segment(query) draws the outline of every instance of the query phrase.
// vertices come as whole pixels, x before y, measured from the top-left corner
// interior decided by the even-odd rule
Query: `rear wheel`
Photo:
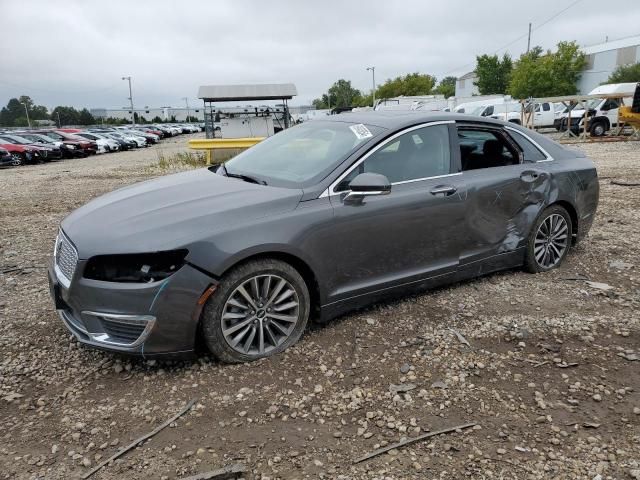
[[[534,225],[528,238],[525,266],[528,271],[532,273],[544,272],[558,267],[565,259],[570,247],[572,236],[572,222],[568,213],[562,206],[556,205],[545,209]]]
[[[234,269],[224,276],[216,292],[211,296],[204,309],[202,321],[202,329],[205,342],[212,353],[222,361],[230,363],[247,362],[279,353],[298,341],[306,326],[310,310],[310,299],[308,289],[301,275],[290,264],[274,259],[263,259],[249,262]]]

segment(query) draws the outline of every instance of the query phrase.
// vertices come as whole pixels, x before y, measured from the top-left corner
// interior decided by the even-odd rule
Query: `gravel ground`
[[[511,270],[343,316],[325,327],[311,327],[298,345],[276,357],[245,365],[223,366],[205,354],[192,362],[164,363],[132,359],[81,347],[66,332],[52,308],[44,269],[61,218],[88,200],[117,187],[162,174],[155,166],[159,148],[168,153],[185,150],[185,136],[149,149],[0,171],[0,412],[0,478],[74,479],[179,411],[192,398],[196,406],[151,439],[99,471],[92,478],[178,478],[240,462],[248,468],[245,478],[405,479],[516,478],[640,479],[640,279],[638,275],[640,244],[640,188],[611,185],[611,179],[640,182],[640,143],[589,144],[581,146],[597,163],[601,180],[601,205],[590,237],[572,252],[562,268],[539,276]],[[474,427],[420,441],[354,465],[354,460],[371,451],[423,433],[475,422]],[[584,278],[611,286],[605,291]]]

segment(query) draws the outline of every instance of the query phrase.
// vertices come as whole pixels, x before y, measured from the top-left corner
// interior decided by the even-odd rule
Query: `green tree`
[[[92,125],[96,124],[96,121],[92,114],[85,108],[79,112],[78,119],[78,124],[83,125]]]
[[[511,73],[513,68],[513,63],[509,55],[505,53],[501,59],[496,55],[486,55],[477,56],[475,73],[478,79],[474,84],[478,87],[480,95],[501,94],[505,94],[507,90]]]
[[[399,76],[393,79],[389,79],[376,89],[376,98],[382,99],[400,96],[412,96],[427,95],[431,94],[436,84],[436,78],[428,74],[421,74],[416,72],[408,74],[404,76]]]
[[[510,81],[508,91],[514,98],[543,97],[553,96],[572,95],[577,93],[577,82],[586,64],[586,59],[576,42],[559,42],[555,52],[548,50],[545,54],[541,47],[536,47],[527,54],[523,54],[515,64]]]
[[[57,123],[60,122],[60,126],[67,125],[80,125],[80,113],[74,107],[62,106],[56,106],[53,110],[50,116],[51,120]]]
[[[125,119],[112,117],[108,117],[104,119],[103,123],[109,124],[112,125],[121,125],[126,124],[131,122]]]
[[[606,82],[607,84],[612,83],[625,83],[640,82],[640,63],[634,63],[636,64],[623,65],[619,66],[610,76]]]
[[[44,119],[48,118],[48,112],[46,107],[39,105],[35,105],[32,99],[29,96],[23,95],[18,98],[12,98],[8,101],[7,105],[0,110],[0,124],[7,126],[26,126],[27,122],[25,108],[25,104],[28,111],[30,120]]]
[[[152,118],[151,123],[163,123],[163,119],[158,116],[156,116]]]
[[[318,109],[358,106],[360,103],[362,97],[362,93],[351,85],[351,81],[340,79],[329,88],[327,93],[320,98],[313,100],[312,104]]]
[[[435,93],[444,95],[446,99],[455,95],[455,89],[457,78],[453,76],[447,76],[442,79],[434,91]]]

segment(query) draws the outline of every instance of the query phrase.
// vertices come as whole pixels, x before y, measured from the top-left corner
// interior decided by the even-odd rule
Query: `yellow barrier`
[[[189,148],[196,150],[206,150],[206,155],[207,165],[213,164],[214,156],[214,151],[220,149],[246,149],[262,141],[266,137],[256,137],[254,138],[246,138],[224,139],[220,138],[212,139],[195,139],[189,140]]]

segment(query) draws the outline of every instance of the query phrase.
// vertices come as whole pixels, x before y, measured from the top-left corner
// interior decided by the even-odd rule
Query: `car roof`
[[[388,129],[396,129],[415,124],[440,121],[454,121],[475,122],[490,123],[499,126],[506,125],[501,121],[484,117],[476,117],[462,114],[443,112],[405,111],[382,110],[380,111],[352,112],[342,113],[325,117],[321,117],[314,121],[320,120],[340,122],[356,124],[360,123],[364,124],[373,125]]]

